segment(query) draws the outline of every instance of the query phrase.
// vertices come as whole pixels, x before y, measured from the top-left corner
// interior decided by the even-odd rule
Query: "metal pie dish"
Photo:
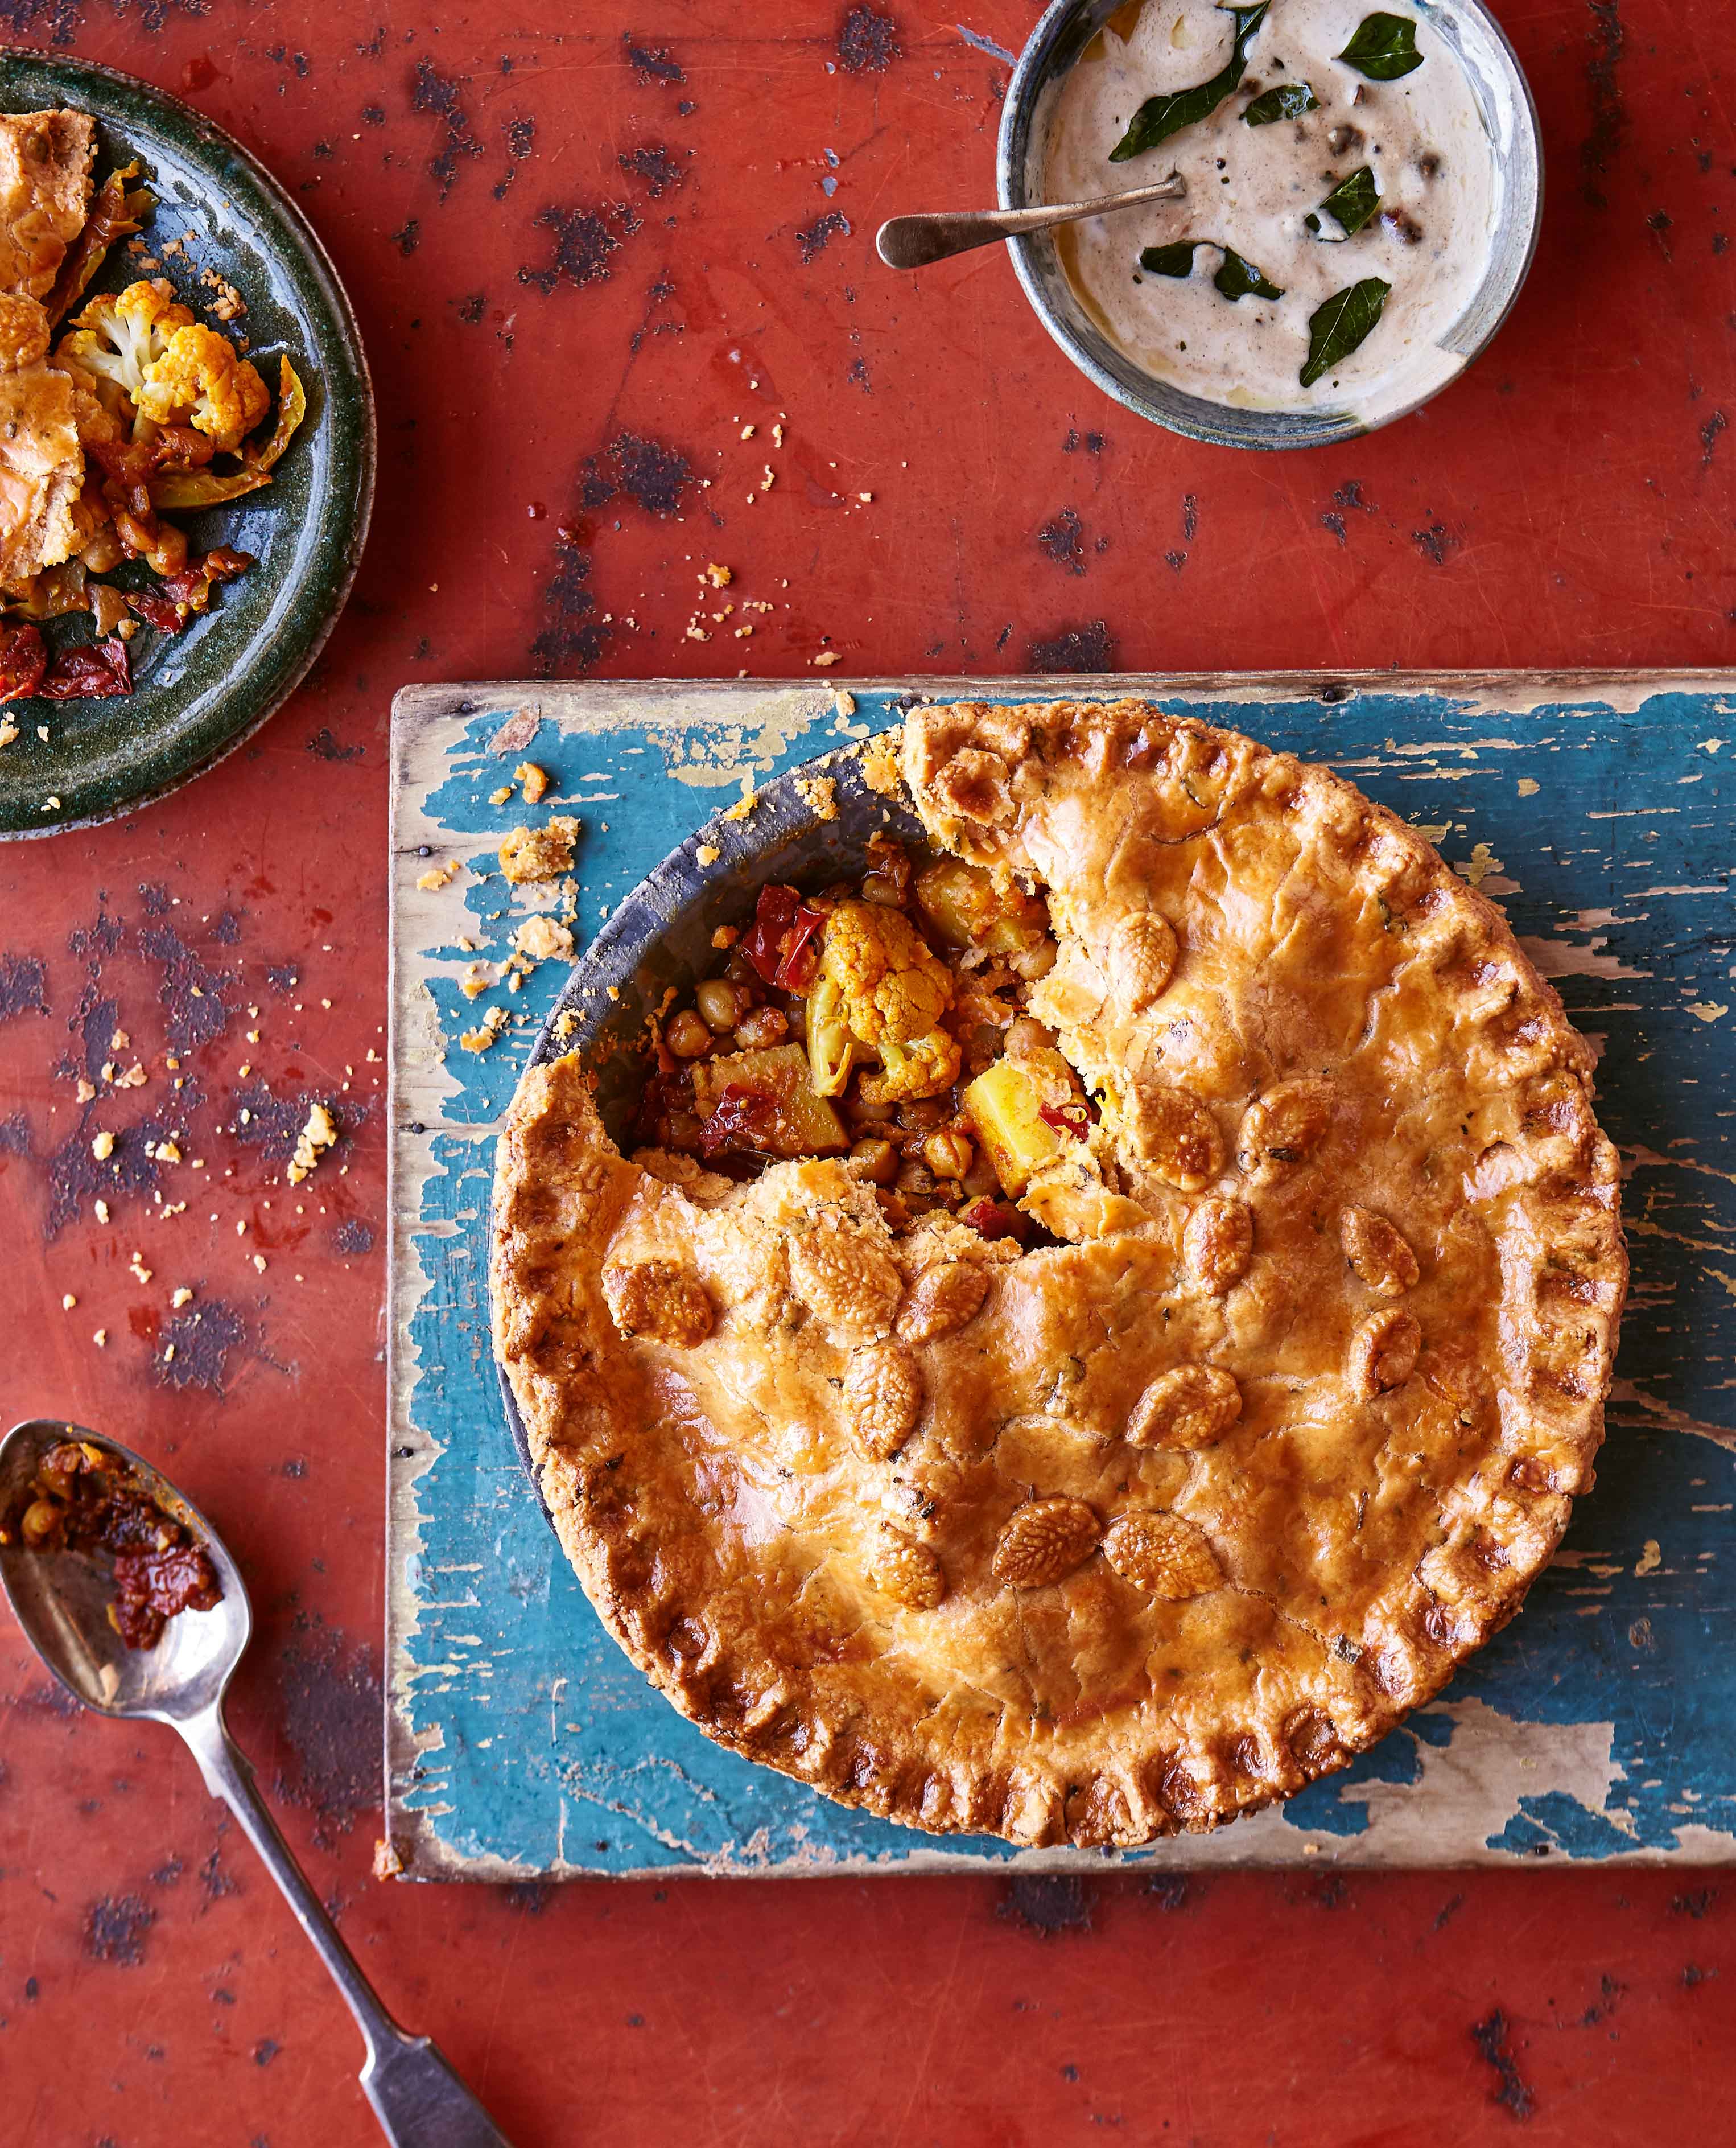
[[[1278,410],[1240,408],[1203,399],[1147,372],[1092,323],[1066,277],[1051,233],[1027,234],[1008,241],[1017,274],[1040,321],[1055,342],[1097,387],[1139,415],[1187,437],[1218,445],[1264,449],[1321,447],[1356,438],[1410,414],[1452,384],[1493,340],[1516,299],[1535,253],[1543,210],[1541,132],[1528,83],[1509,42],[1483,0],[1412,0],[1423,24],[1453,53],[1470,83],[1492,146],[1498,198],[1488,263],[1482,284],[1438,347],[1463,360],[1457,372],[1372,417],[1344,408]],[[1045,92],[1072,68],[1092,38],[1126,0],[1053,0],[1023,48],[1005,96],[998,145],[996,188],[1003,208],[1021,209],[1043,203]],[[1104,191],[1122,182],[1106,175]]]
[[[763,784],[744,819],[716,818],[687,838],[628,894],[578,961],[533,1047],[525,1071],[577,1051],[595,1079],[597,1107],[610,1139],[625,1152],[623,1138],[637,1110],[647,1068],[640,1049],[648,1016],[657,1012],[669,990],[683,993],[714,969],[719,958],[711,936],[721,926],[743,926],[752,919],[760,887],[770,881],[788,883],[808,893],[865,872],[872,862],[869,839],[878,834],[927,848],[926,831],[912,810],[870,789],[854,746],[819,756]],[[504,1411],[520,1458],[541,1497],[525,1428],[503,1369],[496,1365]],[[798,786],[818,777],[833,782],[835,818],[822,821]]]

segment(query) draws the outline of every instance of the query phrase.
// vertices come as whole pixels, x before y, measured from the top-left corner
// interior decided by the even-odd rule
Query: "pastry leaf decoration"
[[[1257,6],[1229,8],[1234,27],[1232,56],[1218,73],[1204,83],[1183,90],[1153,96],[1141,104],[1121,140],[1110,153],[1111,162],[1124,162],[1148,151],[1183,128],[1205,118],[1238,87],[1246,70],[1248,48],[1268,9],[1270,0],[1260,0]]]
[[[1332,295],[1309,319],[1310,353],[1299,374],[1301,384],[1309,388],[1359,347],[1379,322],[1391,285],[1379,278],[1368,278]]]
[[[1314,212],[1311,212],[1304,219],[1308,229],[1318,237],[1333,243],[1361,230],[1379,209],[1381,198],[1370,167],[1364,165],[1339,183]],[[1322,221],[1330,218],[1334,231]]]
[[[1373,81],[1392,81],[1401,78],[1423,64],[1424,55],[1417,50],[1413,22],[1382,11],[1365,17],[1338,58]]]
[[[1283,83],[1253,98],[1241,113],[1244,123],[1255,127],[1300,117],[1308,111],[1318,108],[1318,102],[1308,82]]]

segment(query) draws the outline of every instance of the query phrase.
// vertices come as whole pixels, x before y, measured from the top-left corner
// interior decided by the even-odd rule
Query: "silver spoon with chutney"
[[[224,1721],[223,1695],[252,1634],[251,1604],[238,1568],[216,1532],[168,1480],[125,1446],[64,1423],[33,1419],[16,1425],[0,1443],[0,1583],[24,1634],[55,1679],[84,1705],[111,1718],[161,1721],[178,1731],[192,1749],[210,1792],[228,1805],[326,1965],[361,2030],[368,2054],[359,2080],[386,2135],[396,2148],[511,2148],[429,2038],[409,2035],[384,2009],[281,1835]]]
[[[880,226],[875,243],[881,259],[895,268],[914,269],[983,245],[1134,206],[1185,199],[1188,188],[1180,173],[1173,173],[1163,181],[1088,201],[1008,210],[914,213],[892,218]]]

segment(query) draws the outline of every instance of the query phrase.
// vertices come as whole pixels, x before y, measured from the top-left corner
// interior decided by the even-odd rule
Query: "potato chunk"
[[[695,1064],[693,1078],[696,1104],[704,1122],[700,1140],[708,1153],[722,1149],[783,1157],[802,1157],[840,1153],[849,1147],[848,1136],[837,1112],[812,1087],[807,1053],[799,1044],[789,1043],[720,1056]]]
[[[993,1064],[964,1089],[961,1105],[979,1142],[993,1162],[1004,1192],[1015,1200],[1025,1192],[1033,1177],[1061,1158],[1064,1148],[1074,1145],[1072,1135],[1050,1124],[1041,1117],[1043,1106],[1077,1096],[1058,1054],[1043,1054],[1043,1061],[1053,1057],[1063,1071],[1058,1075],[1038,1061],[1003,1058]],[[1058,1087],[1058,1099],[1050,1092]]]

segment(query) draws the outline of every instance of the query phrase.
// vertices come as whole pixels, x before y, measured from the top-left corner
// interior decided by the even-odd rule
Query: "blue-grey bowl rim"
[[[1420,10],[1474,18],[1508,63],[1520,127],[1515,138],[1529,153],[1508,177],[1508,208],[1521,204],[1528,177],[1531,211],[1523,245],[1506,266],[1506,285],[1482,335],[1454,374],[1370,425],[1350,412],[1246,410],[1207,402],[1143,374],[1091,330],[1113,363],[1106,363],[1053,304],[1038,270],[1043,249],[1053,244],[1045,233],[1025,235],[1007,241],[1021,285],[1048,334],[1097,388],[1136,414],[1185,437],[1211,444],[1265,450],[1329,446],[1362,436],[1412,414],[1453,383],[1485,352],[1512,310],[1534,258],[1541,233],[1545,193],[1541,125],[1528,78],[1510,40],[1483,0],[1416,0]],[[1003,208],[1028,207],[1023,184],[1031,123],[1053,50],[1081,13],[1093,9],[1107,17],[1121,0],[1051,0],[1019,55],[1006,92],[997,145],[997,195]]]

